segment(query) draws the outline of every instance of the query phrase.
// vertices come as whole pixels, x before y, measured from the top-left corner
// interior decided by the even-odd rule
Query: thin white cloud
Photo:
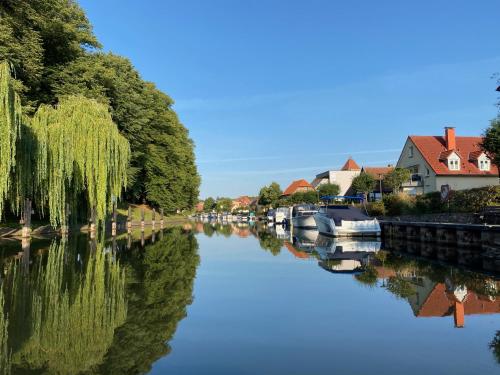
[[[269,155],[270,156],[253,157],[231,158],[211,159],[203,160],[199,160],[196,162],[200,164],[221,163],[248,161],[271,160],[289,159],[290,156],[277,155],[273,156]],[[326,153],[320,153],[314,154],[308,153],[308,156],[342,156],[370,154],[381,153],[400,152],[402,148],[392,148],[394,149],[370,150],[348,152]]]

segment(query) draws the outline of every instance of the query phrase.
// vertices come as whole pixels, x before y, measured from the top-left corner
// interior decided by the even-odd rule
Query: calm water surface
[[[90,241],[85,237],[63,240],[34,241],[23,253],[19,243],[0,243],[3,267],[1,302],[4,308],[0,318],[0,368],[6,373],[195,374],[452,374],[500,374],[500,282],[496,276],[446,266],[385,251],[375,242],[333,241],[311,232],[206,223],[195,223],[183,228],[169,229],[143,238],[122,236],[114,241]]]

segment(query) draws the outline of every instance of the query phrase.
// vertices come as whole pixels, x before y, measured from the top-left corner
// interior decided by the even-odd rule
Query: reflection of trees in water
[[[269,251],[275,256],[279,254],[283,245],[283,240],[278,239],[278,238],[271,233],[264,231],[260,232],[259,233],[259,243],[262,249]]]
[[[12,363],[16,371],[27,370],[74,374],[91,370],[101,362],[113,340],[114,330],[125,321],[126,314],[125,291],[125,275],[119,264],[100,246],[85,259],[75,263],[76,253],[69,251],[65,241],[54,241],[46,257],[39,257],[29,273],[24,269],[25,265],[17,261],[12,262],[7,272],[4,288],[5,294],[5,309],[10,317],[9,334],[9,345],[12,350]]]
[[[100,372],[104,374],[123,374],[146,373],[151,369],[151,365],[157,360],[170,352],[171,348],[166,344],[174,335],[178,324],[186,315],[186,308],[192,301],[193,285],[199,258],[197,251],[197,243],[193,233],[185,234],[179,229],[173,229],[165,233],[161,240],[152,245],[147,246],[145,250],[134,254],[126,262],[128,309],[128,313],[126,323],[116,331],[113,344],[100,368]]]
[[[493,339],[490,343],[489,346],[493,353],[498,363],[500,363],[500,331],[497,331]]]
[[[208,237],[212,237],[215,232],[215,228],[213,227],[211,223],[204,223],[203,226],[203,230],[204,234]]]
[[[378,278],[377,280],[378,275],[376,270],[373,266],[369,265],[364,269],[364,272],[357,274],[354,276],[356,280],[362,284],[367,286],[370,287],[375,287],[377,283]]]
[[[0,374],[9,374],[11,366],[11,352],[8,346],[8,319],[5,313],[3,308],[4,304],[4,298],[3,287],[0,286]]]

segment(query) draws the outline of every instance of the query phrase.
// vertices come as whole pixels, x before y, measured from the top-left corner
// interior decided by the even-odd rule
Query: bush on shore
[[[410,196],[404,193],[397,193],[385,195],[382,201],[378,202],[372,202],[367,204],[368,213],[373,216],[393,216],[417,214],[456,213],[474,213],[479,212],[490,206],[500,205],[500,186],[491,186],[489,187],[478,188],[456,191],[452,191],[448,202],[442,202],[440,192],[434,192],[417,196]]]

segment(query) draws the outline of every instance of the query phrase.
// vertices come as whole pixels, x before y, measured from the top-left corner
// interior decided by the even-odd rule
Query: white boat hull
[[[319,213],[314,215],[314,218],[319,232],[324,235],[336,237],[377,236],[381,236],[381,229],[377,219],[373,219],[358,221],[351,221],[343,220],[341,226],[336,226],[334,220],[325,215]]]
[[[312,229],[317,228],[317,225],[313,215],[308,215],[306,216],[296,216],[292,217],[292,223],[294,227],[299,228],[308,228]]]

